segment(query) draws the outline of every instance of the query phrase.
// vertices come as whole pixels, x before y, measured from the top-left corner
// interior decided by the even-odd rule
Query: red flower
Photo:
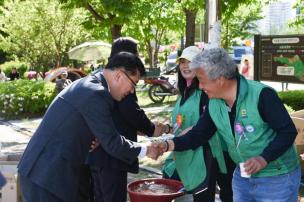
[[[180,114],[179,113],[176,117],[176,123],[180,128],[182,126],[183,120],[183,116]]]

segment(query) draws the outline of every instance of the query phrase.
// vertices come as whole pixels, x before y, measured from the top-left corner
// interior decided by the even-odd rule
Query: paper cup
[[[245,171],[244,163],[241,163],[239,164],[240,166],[241,177],[248,178],[250,178],[252,176]]]

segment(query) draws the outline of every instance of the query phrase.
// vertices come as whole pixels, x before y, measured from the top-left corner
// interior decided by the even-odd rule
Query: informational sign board
[[[271,35],[267,36],[259,35],[255,35],[254,62],[254,79],[257,80],[274,81],[283,82],[300,83],[304,83],[304,35],[276,35],[278,36]]]

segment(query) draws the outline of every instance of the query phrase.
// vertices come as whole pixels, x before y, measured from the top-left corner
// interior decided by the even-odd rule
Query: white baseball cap
[[[185,48],[182,53],[180,57],[177,59],[177,63],[180,59],[184,58],[182,59],[186,59],[191,62],[194,57],[195,56],[202,51],[197,47],[195,46],[190,46],[186,48]]]

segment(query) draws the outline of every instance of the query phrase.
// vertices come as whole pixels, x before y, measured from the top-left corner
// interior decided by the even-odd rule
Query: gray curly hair
[[[239,74],[238,69],[236,64],[228,54],[223,48],[212,48],[203,51],[195,56],[190,64],[190,69],[196,69],[200,68],[204,70],[205,74],[207,75],[210,80],[215,80],[222,76],[227,79],[233,79],[237,78]]]

